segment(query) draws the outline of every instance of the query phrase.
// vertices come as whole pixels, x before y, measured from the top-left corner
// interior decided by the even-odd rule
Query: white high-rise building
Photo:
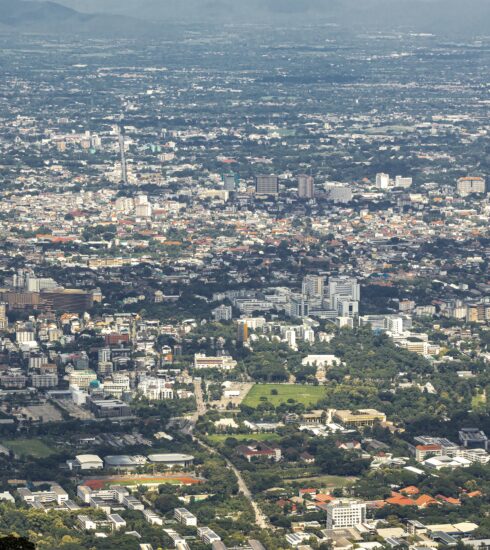
[[[354,527],[365,523],[366,519],[366,505],[363,503],[341,502],[327,505],[327,529],[337,529]]]
[[[383,173],[379,173],[377,174],[376,175],[376,187],[379,189],[388,189],[390,184],[390,178],[389,174]]]
[[[401,317],[397,317],[391,318],[391,317],[387,319],[388,330],[394,335],[399,335],[403,333],[404,332],[403,327],[403,320]]]
[[[330,277],[328,284],[328,295],[331,309],[337,309],[338,305],[338,302],[346,300],[351,301],[360,301],[360,286],[356,278],[345,276],[340,276],[336,277]]]
[[[290,348],[296,348],[296,334],[295,330],[291,329],[285,332],[285,338]]]

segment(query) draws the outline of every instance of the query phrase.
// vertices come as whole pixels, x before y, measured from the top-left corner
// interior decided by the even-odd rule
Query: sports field
[[[261,403],[266,401],[276,406],[286,402],[290,399],[294,399],[296,402],[304,404],[306,406],[310,406],[314,405],[325,396],[325,388],[321,386],[311,386],[296,384],[256,384],[251,389],[245,398],[242,404],[255,408]]]
[[[180,475],[171,476],[163,475],[159,476],[145,475],[129,475],[127,476],[109,476],[93,479],[85,480],[83,484],[94,490],[106,489],[112,486],[120,485],[126,487],[130,487],[142,485],[147,486],[155,486],[167,484],[176,485],[192,485],[204,482],[202,480],[192,476]]]
[[[45,458],[56,452],[48,446],[42,441],[38,439],[19,439],[17,440],[7,440],[2,443],[5,447],[12,451],[18,456],[22,457],[31,456],[35,458]]]

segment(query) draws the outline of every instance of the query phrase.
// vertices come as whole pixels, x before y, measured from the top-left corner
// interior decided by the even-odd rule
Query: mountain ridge
[[[488,33],[487,27],[490,20],[490,0],[245,0],[152,0],[28,0],[0,0],[0,23],[22,31],[43,27],[54,32],[73,32],[88,33],[98,31],[138,35],[158,35],[162,25],[183,24],[233,24],[266,23],[284,25],[332,23],[355,30],[387,31],[400,29],[421,32],[455,33],[470,34]],[[59,22],[66,24],[67,28],[59,29]]]
[[[5,32],[60,34],[89,34],[112,36],[121,34],[139,36],[146,33],[156,33],[157,27],[146,21],[142,21],[132,17],[118,14],[98,13],[82,13],[68,6],[49,0],[44,1],[24,0],[0,0],[0,31]]]

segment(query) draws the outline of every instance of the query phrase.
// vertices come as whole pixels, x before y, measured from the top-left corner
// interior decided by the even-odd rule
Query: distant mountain
[[[488,23],[490,19],[490,0],[58,0],[54,2],[43,0],[0,0],[0,30],[8,29],[26,32],[70,33],[82,33],[102,35],[143,35],[158,36],[173,23],[197,24],[256,23],[269,23],[278,25],[315,24],[333,23],[354,30],[386,30],[403,29],[412,31],[445,33],[452,36],[465,35],[488,34]]]
[[[228,22],[239,23],[262,22],[281,23],[317,23],[326,22],[337,23],[343,26],[371,28],[376,30],[403,27],[422,32],[445,31],[449,33],[460,32],[467,34],[488,33],[488,23],[490,19],[490,0],[57,0],[65,5],[87,12],[101,11],[142,18],[155,21],[198,23],[203,22],[224,23]]]
[[[81,13],[71,8],[61,4],[49,1],[19,0],[0,0],[0,31],[58,34],[83,34],[112,36],[113,35],[140,35],[144,33],[154,33],[158,30],[152,23],[121,15],[97,13],[93,14]]]

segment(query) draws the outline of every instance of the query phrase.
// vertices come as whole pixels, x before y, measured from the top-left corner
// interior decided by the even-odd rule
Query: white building
[[[197,533],[200,539],[206,544],[211,544],[215,542],[221,541],[221,538],[213,531],[208,527],[200,527],[197,529]]]
[[[75,386],[81,389],[87,389],[93,381],[97,380],[97,376],[95,372],[90,370],[74,370],[69,375],[69,386],[71,387]]]
[[[364,503],[346,502],[340,502],[327,505],[327,529],[348,528],[363,524],[366,520],[366,506]]]
[[[174,516],[177,521],[185,526],[192,526],[197,527],[197,517],[184,508],[176,508],[174,511]]]
[[[231,370],[236,367],[237,363],[231,356],[208,357],[204,354],[197,353],[194,357],[194,369],[210,369]]]
[[[390,184],[390,178],[389,174],[383,173],[379,173],[377,174],[376,175],[376,188],[381,189],[388,189]]]
[[[94,470],[103,469],[103,460],[99,456],[90,454],[83,455],[77,455],[74,460],[66,461],[70,469],[89,470]]]
[[[231,306],[227,306],[223,304],[214,309],[212,312],[214,320],[218,322],[223,321],[228,321],[232,320],[233,315],[232,314],[232,308]]]
[[[142,394],[146,398],[151,401],[157,401],[167,399],[174,399],[174,392],[172,384],[163,379],[154,377],[143,377],[140,381],[137,387],[138,392]]]
[[[401,188],[405,188],[406,189],[411,187],[413,181],[412,178],[408,177],[404,177],[397,175],[395,178],[395,187]]]

